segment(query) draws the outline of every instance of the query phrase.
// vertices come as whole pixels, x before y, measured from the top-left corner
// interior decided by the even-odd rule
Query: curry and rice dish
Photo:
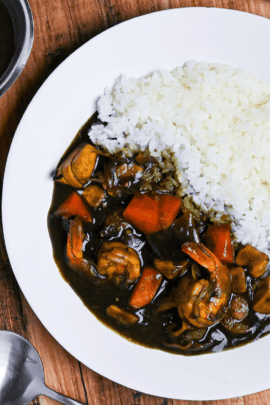
[[[250,129],[245,122],[241,129],[230,112],[227,124],[223,114],[223,125],[208,127],[212,141],[207,147],[207,134],[196,146],[196,132],[206,132],[206,124],[202,122],[198,108],[195,120],[201,120],[201,128],[194,130],[194,114],[187,118],[187,111],[193,109],[191,101],[184,98],[175,100],[177,115],[168,118],[174,125],[165,122],[173,109],[172,90],[181,82],[184,93],[195,91],[195,105],[201,103],[204,119],[213,121],[215,114],[214,108],[228,108],[227,100],[211,101],[215,87],[220,94],[221,81],[228,80],[227,74],[240,75],[244,84],[250,83],[250,75],[231,67],[193,63],[177,70],[151,75],[139,80],[123,78],[119,79],[110,93],[107,89],[98,104],[98,111],[82,128],[60,161],[54,176],[54,193],[48,219],[54,257],[62,275],[93,314],[108,326],[130,340],[149,347],[185,355],[215,352],[245,344],[270,332],[269,228],[268,223],[259,225],[260,218],[252,204],[261,207],[258,186],[253,198],[249,199],[249,189],[241,191],[240,204],[235,191],[223,192],[229,188],[221,161],[227,158],[219,155],[220,163],[215,160],[222,137],[231,131],[228,122],[234,121],[233,139],[237,139],[237,131],[243,131],[248,145],[252,136],[252,128],[258,127],[256,120],[267,129],[270,124],[261,121],[264,113],[269,115],[270,91],[262,85],[261,99],[250,90],[245,93],[242,113],[235,100],[233,109],[243,121],[243,109],[249,109]],[[209,155],[209,148],[215,148],[207,164],[200,159],[196,164],[195,155]],[[236,164],[230,154],[230,164],[236,167],[242,184],[243,168]],[[187,155],[191,164],[185,165],[188,141],[194,149]],[[238,209],[245,197],[248,201],[248,211]],[[196,185],[194,173],[207,165],[207,170],[198,176]],[[156,100],[155,107],[146,104],[146,95]],[[266,181],[256,165],[256,172],[262,179],[262,183],[268,192]],[[159,112],[157,104],[164,97],[168,99]],[[228,176],[230,183],[235,182],[231,168]],[[203,88],[204,95],[198,102],[199,88]],[[254,150],[251,158],[257,159],[258,151]],[[238,161],[246,157],[238,151]],[[222,149],[229,148],[223,138]],[[222,181],[217,177],[221,166]],[[216,184],[211,176],[216,171]],[[266,212],[260,209],[260,214],[265,218]],[[255,239],[253,232],[254,227],[258,229]],[[257,182],[253,172],[251,182]],[[246,106],[248,98],[253,105]],[[211,113],[206,112],[210,104]],[[145,95],[143,86],[147,87]]]

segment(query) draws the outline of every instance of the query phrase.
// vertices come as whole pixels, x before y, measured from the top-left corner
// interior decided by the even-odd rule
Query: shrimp
[[[97,274],[95,267],[91,261],[84,257],[83,250],[83,244],[84,238],[83,225],[81,220],[79,217],[75,217],[74,220],[70,220],[69,231],[67,237],[67,241],[66,254],[68,263],[70,268],[81,273],[89,276],[92,275],[96,276]]]
[[[231,287],[230,272],[226,265],[222,264],[220,260],[201,243],[187,242],[182,245],[182,251],[190,256],[196,262],[208,270],[210,274],[209,281],[204,279],[199,280],[195,280],[185,277],[183,277],[177,289],[177,308],[181,319],[196,327],[204,328],[218,322],[224,314],[228,306],[231,293]]]
[[[75,220],[70,220],[69,233],[68,231],[67,241],[66,254],[69,267],[76,271],[89,276],[91,275],[103,279],[115,279],[116,283],[120,281],[119,275],[127,274],[127,281],[134,282],[140,275],[140,260],[138,254],[131,248],[120,242],[104,242],[98,253],[98,261],[97,265],[84,255],[83,248],[83,244],[85,236],[84,234],[82,221],[79,217],[75,217]]]
[[[118,277],[125,273],[127,274],[127,281],[134,282],[140,275],[140,260],[138,255],[135,250],[129,247],[122,243],[118,242],[104,242],[98,253],[98,270],[101,275],[106,276],[110,278],[114,277]]]

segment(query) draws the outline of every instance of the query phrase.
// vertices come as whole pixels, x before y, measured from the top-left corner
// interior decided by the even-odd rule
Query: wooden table
[[[3,179],[5,164],[10,145],[17,126],[29,103],[39,88],[50,74],[64,59],[85,42],[106,29],[121,22],[137,16],[160,10],[182,7],[215,7],[239,10],[270,18],[270,0],[264,0],[29,0],[33,12],[35,27],[35,37],[32,52],[25,68],[19,78],[9,91],[0,100],[0,137],[1,153],[0,166],[1,186]],[[62,348],[47,331],[36,317],[19,288],[12,271],[4,245],[2,228],[0,228],[0,329],[7,329],[18,333],[30,340],[40,354],[44,365],[47,385],[53,389],[83,402],[95,405],[173,405],[203,405],[211,402],[205,401],[184,401],[160,398],[140,393],[117,384],[97,374],[80,363]],[[221,405],[262,405],[270,403],[270,389],[260,393],[230,400],[214,401],[210,403]],[[32,403],[46,405],[53,405],[57,402],[45,397],[39,397]]]

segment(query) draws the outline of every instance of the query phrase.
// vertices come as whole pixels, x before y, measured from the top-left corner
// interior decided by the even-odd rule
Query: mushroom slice
[[[170,279],[174,279],[174,278],[182,276],[188,269],[190,265],[190,262],[186,260],[180,260],[176,262],[174,262],[170,260],[165,260],[155,259],[154,262],[154,266],[156,270],[157,270],[167,278]]]
[[[114,318],[115,319],[119,322],[125,325],[131,325],[138,322],[139,321],[139,317],[124,310],[115,305],[112,305],[108,307],[106,311],[109,316]]]

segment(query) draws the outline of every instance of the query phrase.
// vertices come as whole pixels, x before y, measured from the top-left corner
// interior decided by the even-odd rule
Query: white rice
[[[169,156],[176,169],[176,176],[181,184],[180,194],[190,196],[194,203],[213,217],[219,218],[224,214],[229,215],[232,220],[236,240],[244,244],[251,244],[270,256],[270,210],[268,206],[270,194],[270,85],[247,71],[227,65],[202,63],[192,61],[170,72],[160,71],[139,79],[123,76],[116,80],[112,90],[106,89],[103,96],[98,101],[99,118],[106,124],[93,126],[89,134],[90,138],[95,144],[104,146],[109,152],[114,153],[126,148],[136,151],[143,151],[149,148],[150,154],[160,160]]]

